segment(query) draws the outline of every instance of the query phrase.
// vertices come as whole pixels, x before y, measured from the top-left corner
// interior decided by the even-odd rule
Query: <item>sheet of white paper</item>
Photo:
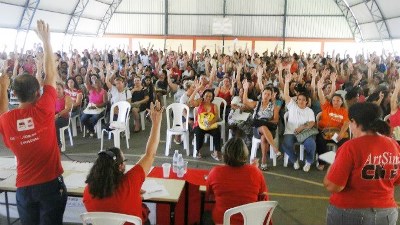
[[[336,139],[340,136],[336,133],[335,132],[331,139],[337,143],[339,141]]]
[[[16,174],[16,171],[14,170],[1,170],[0,173],[0,179],[5,179],[13,175],[14,174]]]
[[[232,119],[235,120],[243,121],[247,120],[250,114],[251,113],[247,113],[243,112],[239,114],[238,113],[234,113],[232,116]]]
[[[327,152],[323,154],[320,155],[319,158],[320,159],[330,164],[332,164],[334,162],[336,153],[332,151],[328,151],[330,152]]]
[[[161,197],[170,195],[166,189],[163,185],[158,184],[155,180],[145,180],[145,181],[142,186],[142,189],[146,191],[142,196],[145,200],[147,199]]]
[[[82,188],[86,186],[85,182],[87,174],[85,173],[73,173],[69,175],[65,177],[64,176],[64,181],[66,185],[67,189],[70,188]]]

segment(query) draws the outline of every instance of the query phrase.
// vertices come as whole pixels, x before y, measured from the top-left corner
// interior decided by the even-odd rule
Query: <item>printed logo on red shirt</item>
[[[17,121],[17,131],[24,131],[31,130],[35,128],[34,123],[32,117],[27,118],[18,120]]]
[[[365,163],[361,173],[362,178],[368,180],[391,179],[393,179],[398,176],[400,165],[400,156],[394,154],[390,152],[385,152],[379,155],[375,155],[369,154],[369,155]]]

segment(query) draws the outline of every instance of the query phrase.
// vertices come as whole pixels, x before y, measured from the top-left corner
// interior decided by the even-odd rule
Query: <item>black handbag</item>
[[[258,117],[258,112],[261,105],[261,104],[260,100],[257,105],[257,107],[253,117],[253,120],[252,125],[257,128],[262,126],[266,126],[270,131],[276,130],[277,128],[277,124],[275,123],[270,122],[269,119],[261,118],[255,118]]]

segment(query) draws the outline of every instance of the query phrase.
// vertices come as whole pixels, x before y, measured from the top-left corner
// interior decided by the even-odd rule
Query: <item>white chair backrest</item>
[[[141,218],[134,216],[116,213],[104,212],[87,212],[89,213],[84,213],[80,215],[83,225],[91,224],[94,225],[122,225],[126,222],[128,222],[132,223],[136,225],[142,225],[142,223]]]
[[[270,220],[272,217],[273,212],[278,203],[277,201],[258,201],[260,202],[256,202],[243,205],[232,208],[225,211],[224,216],[223,225],[230,225],[230,217],[235,214],[240,213],[243,215],[244,221],[244,225],[262,225],[267,216],[268,216],[266,223],[268,225]]]
[[[167,121],[167,129],[169,129],[172,127],[179,126],[185,128],[185,130],[188,130],[189,119],[188,118],[189,108],[186,104],[178,103],[173,103],[169,105],[168,105],[166,109]],[[184,124],[182,120],[185,110],[187,115],[185,123]],[[172,121],[172,125],[171,127],[170,120],[170,111],[171,109],[173,114]]]
[[[126,101],[120,101],[115,103],[111,106],[110,113],[110,122],[116,122],[125,123],[129,115],[131,107],[130,103]],[[118,116],[117,120],[114,120],[114,112],[116,107],[118,107]]]
[[[388,121],[391,115],[392,114],[389,114],[385,116],[383,120],[386,122]]]
[[[224,99],[219,97],[215,97],[212,103],[216,104],[217,107],[220,114],[221,110],[221,105],[223,104],[222,118],[220,118],[223,122],[225,118],[225,116],[227,103]]]

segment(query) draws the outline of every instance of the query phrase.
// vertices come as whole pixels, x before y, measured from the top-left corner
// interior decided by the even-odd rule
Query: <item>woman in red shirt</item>
[[[225,120],[227,120],[227,118],[230,112],[231,107],[231,103],[232,97],[234,93],[234,85],[232,85],[229,78],[227,77],[225,77],[222,82],[222,86],[216,88],[214,92],[215,96],[218,97],[222,98],[227,102],[226,111],[226,116]]]
[[[104,151],[100,151],[96,160],[87,177],[86,181],[87,185],[84,190],[83,197],[83,202],[88,212],[109,212],[120,213],[139,217],[143,219],[146,214],[141,213],[147,211],[142,209],[141,188],[146,176],[149,172],[154,160],[158,146],[160,137],[160,131],[163,109],[157,100],[154,106],[151,102],[150,111],[150,117],[152,121],[152,126],[146,148],[145,154],[137,163],[134,167],[124,174],[125,170],[125,164],[126,160],[121,150],[117,148],[111,148]],[[150,224],[144,221],[144,224]]]
[[[258,201],[261,197],[261,200],[268,200],[266,183],[262,172],[258,169],[258,165],[252,165],[246,164],[248,157],[248,150],[243,140],[239,138],[232,138],[225,143],[223,158],[225,165],[218,165],[211,169],[207,179],[207,192],[215,197],[215,205],[212,212],[212,217],[215,224],[223,224],[223,217],[226,210],[234,207]],[[243,218],[239,214],[231,217],[231,224],[243,224]],[[256,161],[254,164],[258,164]]]
[[[390,134],[390,129],[387,123],[379,119],[381,115],[381,111],[379,107],[372,103],[357,103],[349,108],[350,128],[354,138],[346,142],[338,149],[334,163],[331,165],[324,179],[324,185],[328,191],[332,193],[330,199],[330,204],[327,210],[327,225],[352,225],[356,224],[371,225],[395,225],[398,217],[398,207],[394,198],[394,186],[400,184],[400,173],[399,169],[400,159],[400,147],[393,139],[386,136]]]

